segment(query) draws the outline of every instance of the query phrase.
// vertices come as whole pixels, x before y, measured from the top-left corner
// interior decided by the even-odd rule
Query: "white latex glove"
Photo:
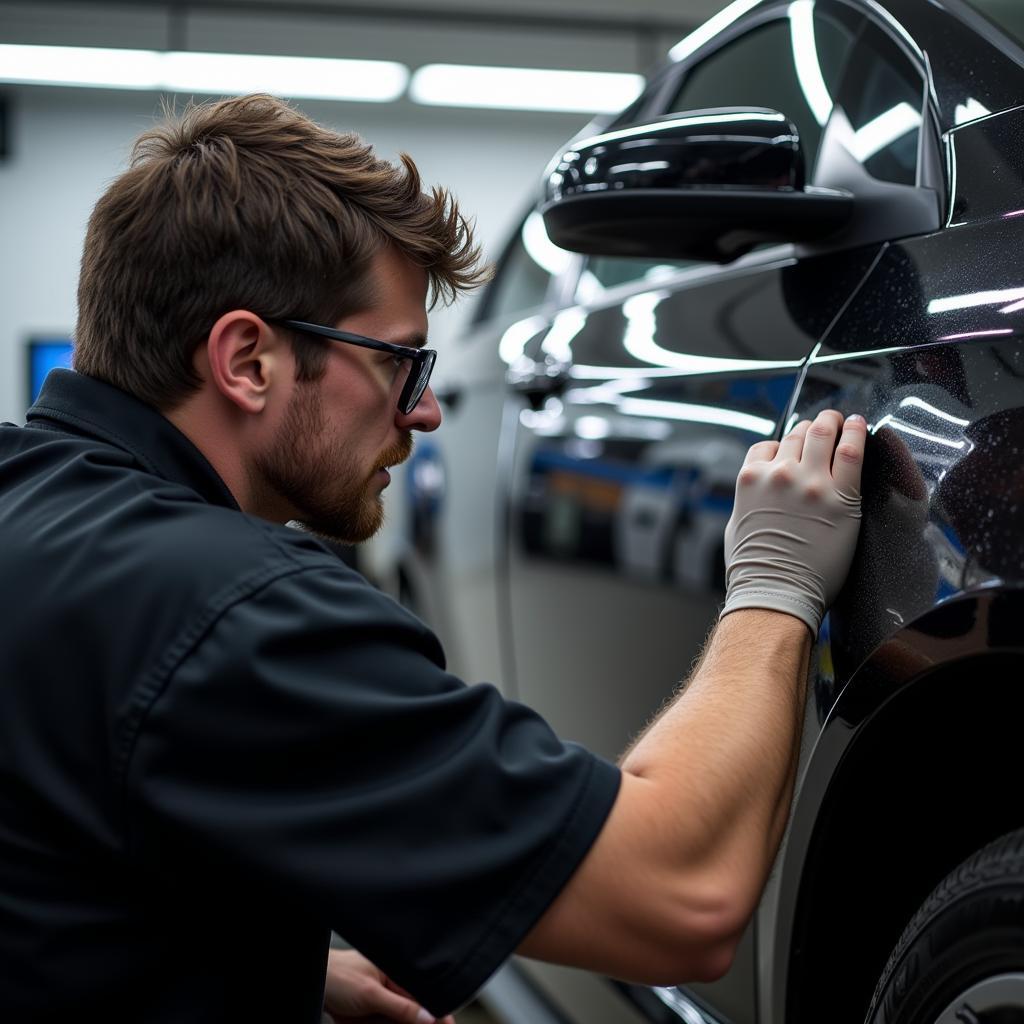
[[[734,509],[725,533],[725,551],[727,594],[722,614],[745,608],[763,608],[792,614],[806,623],[816,638],[822,617],[844,584],[855,550],[861,519],[860,485],[867,426],[863,418],[855,415],[844,421],[840,413],[826,409],[813,422],[801,421],[781,442],[765,441],[751,446],[738,477]],[[841,429],[840,444],[834,447]]]

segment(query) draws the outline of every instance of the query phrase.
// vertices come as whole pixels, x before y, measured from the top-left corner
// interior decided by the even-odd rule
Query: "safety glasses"
[[[325,338],[330,340],[390,353],[397,357],[408,361],[409,371],[398,400],[398,409],[404,416],[413,411],[427,388],[436,358],[436,350],[399,345],[316,324],[292,320],[274,320],[272,322],[298,332]]]

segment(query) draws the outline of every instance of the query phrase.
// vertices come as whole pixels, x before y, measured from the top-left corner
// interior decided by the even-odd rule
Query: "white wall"
[[[0,420],[22,421],[26,405],[25,341],[32,335],[70,332],[74,325],[78,266],[85,226],[92,207],[109,182],[124,168],[132,138],[152,122],[159,100],[152,94],[37,87],[5,89],[9,102],[9,156],[0,162]],[[450,186],[465,210],[477,218],[479,236],[492,257],[540,181],[538,177],[550,155],[586,120],[582,116],[428,109],[407,104],[385,105],[306,102],[298,105],[316,120],[339,129],[358,131],[388,159],[404,149],[418,162],[426,182]],[[456,330],[468,306],[436,313],[432,319],[432,340],[443,344],[444,335]]]

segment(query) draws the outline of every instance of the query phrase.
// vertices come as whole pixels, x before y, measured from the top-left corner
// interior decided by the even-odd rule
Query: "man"
[[[425,627],[334,558],[310,532],[355,542],[378,527],[388,468],[409,455],[411,434],[440,425],[425,344],[427,298],[450,297],[483,279],[469,226],[445,191],[424,194],[411,160],[395,169],[357,139],[324,130],[273,98],[258,95],[195,108],[140,138],[129,170],[111,185],[91,216],[82,262],[74,372],[51,374],[24,428],[0,428],[0,569],[11,604],[0,634],[0,1004],[4,1019],[43,1021],[84,1015],[112,1021],[318,1020],[332,928],[360,952],[332,958],[325,1007],[340,1019],[373,1013],[409,1020],[457,1009],[513,951],[653,984],[712,978],[727,970],[783,835],[794,778],[810,648],[824,609],[842,584],[856,544],[864,420],[829,412],[749,451],[727,537],[728,593],[723,619],[687,685],[615,767],[554,736],[541,719],[483,684],[468,687],[444,672],[440,646]]]

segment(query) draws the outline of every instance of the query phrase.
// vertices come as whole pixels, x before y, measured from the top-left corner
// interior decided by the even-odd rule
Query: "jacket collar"
[[[64,427],[71,426],[79,433],[102,440],[127,452],[150,473],[191,488],[209,503],[237,509],[238,505],[228,488],[198,448],[166,418],[155,409],[116,387],[98,379],[66,369],[55,369],[48,375],[37,399],[27,413],[27,422],[49,421]]]

